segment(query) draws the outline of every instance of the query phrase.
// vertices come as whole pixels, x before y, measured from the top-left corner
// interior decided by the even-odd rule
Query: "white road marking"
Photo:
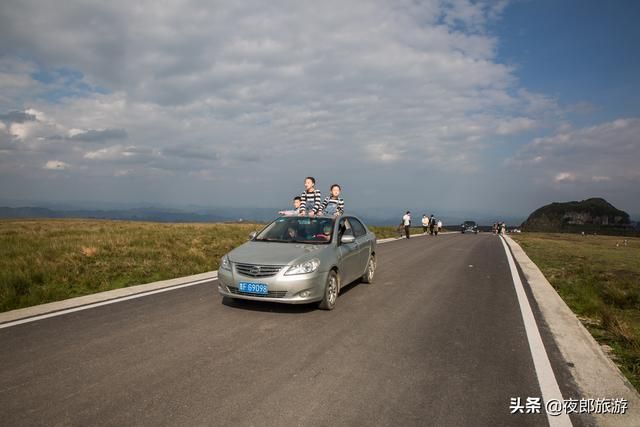
[[[90,309],[133,299],[145,297],[151,295],[197,285],[211,281],[217,281],[217,278],[209,278],[196,281],[145,292],[128,296],[113,299],[71,308],[17,320],[0,324],[0,329],[7,328],[18,325],[67,314]]]
[[[44,319],[93,308],[128,300],[182,288],[192,286],[203,283],[210,280],[215,281],[218,277],[211,279],[204,279],[199,281],[186,283],[185,284],[172,286],[156,290],[143,292],[125,297],[119,297],[99,302],[79,306],[47,313],[41,315],[37,315],[20,319],[3,323],[0,323],[0,329],[8,328],[9,327]],[[387,242],[398,240],[398,238],[390,238],[377,241],[378,244],[389,243]],[[417,237],[426,236],[426,233],[414,235]],[[450,232],[440,233],[443,234],[450,234]],[[217,274],[217,271],[211,272]]]
[[[507,258],[523,319],[529,346],[530,348],[538,381],[542,395],[542,399],[545,403],[554,400],[562,402],[563,398],[546,351],[531,308],[513,258],[504,238],[500,237],[503,245]],[[563,412],[557,416],[553,416],[547,413],[548,422],[551,427],[562,426],[572,426],[571,420],[567,414]]]

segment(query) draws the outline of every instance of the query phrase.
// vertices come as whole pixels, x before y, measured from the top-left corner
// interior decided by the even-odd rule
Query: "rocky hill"
[[[619,233],[633,230],[629,216],[626,212],[619,210],[602,198],[592,198],[581,201],[563,202],[555,202],[540,208],[533,212],[522,225],[522,229],[526,231],[565,232],[582,232]]]

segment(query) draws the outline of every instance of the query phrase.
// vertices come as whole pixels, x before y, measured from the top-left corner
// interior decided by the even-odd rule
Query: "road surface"
[[[378,246],[378,267],[374,284],[355,284],[343,290],[335,310],[328,312],[305,306],[284,306],[271,303],[222,301],[213,282],[6,328],[0,331],[0,424],[5,425],[349,425],[548,425],[546,414],[510,414],[511,398],[541,397],[541,391],[505,251],[499,237],[489,234],[453,234],[399,240]],[[558,384],[564,397],[580,397],[533,300],[531,305]],[[571,417],[573,425],[589,424],[589,419]]]

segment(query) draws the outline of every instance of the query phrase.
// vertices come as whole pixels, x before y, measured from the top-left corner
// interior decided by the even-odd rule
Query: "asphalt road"
[[[510,414],[510,398],[541,397],[521,314],[504,250],[498,237],[488,234],[454,234],[394,241],[378,247],[378,271],[373,285],[355,284],[343,290],[335,310],[328,312],[305,306],[286,306],[265,303],[222,301],[213,282],[20,325],[0,330],[0,425],[394,425],[547,425],[546,414]],[[563,395],[579,397],[544,325],[538,318],[543,339]],[[571,418],[576,426],[583,421]]]

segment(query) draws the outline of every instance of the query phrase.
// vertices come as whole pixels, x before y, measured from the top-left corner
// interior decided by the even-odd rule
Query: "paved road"
[[[509,415],[510,398],[541,396],[514,287],[502,245],[496,236],[454,234],[394,241],[380,246],[377,276],[373,285],[357,284],[345,289],[331,313],[306,307],[247,302],[221,301],[213,282],[25,324],[0,330],[0,425],[72,424],[77,425],[390,425],[547,425],[545,414]],[[543,323],[537,320],[562,392],[566,396],[579,397]],[[576,426],[585,420],[573,419]]]

